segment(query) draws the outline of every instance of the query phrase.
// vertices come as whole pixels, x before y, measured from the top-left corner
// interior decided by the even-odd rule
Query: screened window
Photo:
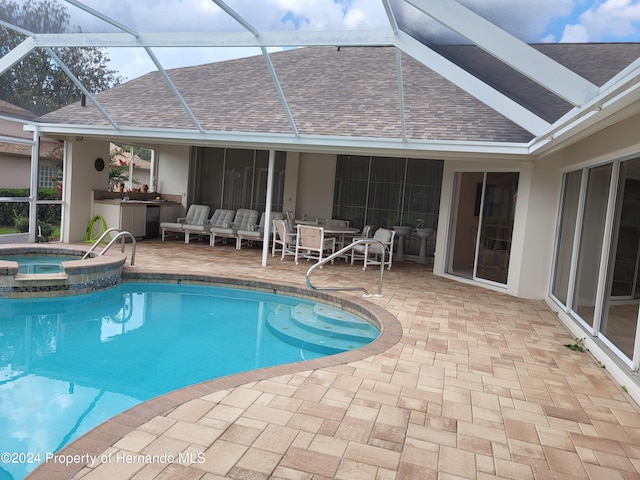
[[[210,148],[202,148],[194,149],[194,178],[192,178],[194,196],[192,203],[208,205],[213,212],[216,208],[234,209],[248,208],[257,210],[262,213],[265,209],[267,185],[268,162],[269,152],[261,150]],[[276,152],[273,193],[271,211],[283,211],[283,198],[286,152]]]
[[[437,224],[442,177],[443,161],[384,157],[340,155],[337,160],[334,194],[333,217],[348,220],[350,224],[361,228],[367,224],[391,228],[396,225],[408,225],[414,227],[420,221],[427,227],[436,228]]]

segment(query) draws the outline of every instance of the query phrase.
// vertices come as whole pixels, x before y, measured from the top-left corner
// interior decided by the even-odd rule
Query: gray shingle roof
[[[394,48],[388,47],[308,47],[271,54],[272,61],[300,134],[393,138],[401,137],[401,122]],[[168,74],[205,130],[288,134],[292,132],[263,58],[258,56],[171,70]],[[404,53],[402,57],[407,135],[408,139],[470,141],[528,142],[532,135]],[[155,128],[195,129],[193,123],[158,73],[151,73],[97,95],[98,101],[120,126]],[[447,55],[463,61],[481,78],[501,89],[513,98],[553,120],[572,107],[515,72],[511,72],[474,46],[449,46]],[[640,55],[640,44],[548,44],[535,47],[600,85]],[[55,123],[109,125],[90,102],[83,108],[79,102],[41,117],[41,121]]]

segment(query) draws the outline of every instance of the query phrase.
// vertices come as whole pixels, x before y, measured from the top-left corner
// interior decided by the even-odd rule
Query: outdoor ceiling
[[[499,27],[500,18],[491,22],[472,9],[478,3],[471,0],[371,0],[368,7],[379,11],[380,24],[366,29],[326,30],[322,22],[310,24],[303,15],[290,12],[274,21],[275,11],[267,1],[180,0],[169,14],[157,15],[154,9],[166,8],[166,2],[154,2],[143,16],[133,9],[135,2],[119,1],[107,6],[100,0],[65,0],[71,21],[80,31],[47,33],[24,30],[0,18],[0,24],[22,33],[25,39],[19,46],[0,59],[0,76],[35,49],[46,49],[57,60],[52,47],[104,47],[112,59],[124,59],[149,71],[157,70],[193,123],[192,133],[181,131],[182,140],[201,139],[246,142],[252,140],[249,132],[223,133],[206,131],[166,72],[167,66],[175,67],[176,57],[185,57],[185,62],[206,63],[206,58],[258,54],[263,56],[289,123],[290,135],[279,139],[280,144],[321,147],[330,145],[362,147],[363,142],[377,143],[368,138],[307,136],[300,134],[270,57],[270,51],[302,47],[325,46],[391,46],[417,60],[531,134],[531,142],[508,148],[517,153],[544,153],[579,138],[590,126],[633,114],[633,105],[639,98],[637,81],[640,77],[640,60],[636,59],[613,77],[597,84],[546,55],[542,45],[530,46],[525,41],[523,30],[507,31]],[[92,125],[40,125],[41,132],[148,138],[166,137],[166,131],[131,129],[113,120],[95,97],[66,69],[78,87],[103,114],[111,128],[95,130]],[[469,145],[453,145],[449,142],[414,143],[403,134],[396,139],[377,142],[380,148],[401,150],[415,148],[437,151],[469,149]],[[474,44],[482,50],[482,56],[466,57],[453,47],[459,44]],[[521,84],[530,84],[535,95],[525,97],[510,90],[515,75]],[[401,54],[397,54],[397,62],[399,110],[404,113]],[[483,147],[486,152],[499,151],[505,147],[497,143]],[[539,102],[536,97],[543,94],[554,98],[553,102]],[[191,61],[179,52],[199,53]]]

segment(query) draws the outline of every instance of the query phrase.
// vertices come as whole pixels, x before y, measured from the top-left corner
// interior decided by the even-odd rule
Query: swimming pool
[[[0,451],[46,454],[57,450],[106,419],[140,402],[183,386],[242,371],[315,358],[337,351],[357,348],[376,338],[378,331],[364,320],[341,309],[299,298],[247,290],[182,284],[124,283],[119,286],[89,295],[51,298],[0,300],[0,431],[5,433],[0,439]],[[37,464],[11,464],[0,465],[15,478],[21,478]],[[334,332],[320,337],[318,331]]]

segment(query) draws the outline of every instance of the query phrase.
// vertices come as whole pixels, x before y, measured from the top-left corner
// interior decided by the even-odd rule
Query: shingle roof
[[[0,142],[0,154],[4,154],[14,156],[31,157],[32,149],[30,145],[7,142]],[[60,148],[62,144],[53,140],[42,139],[40,146],[40,158],[52,158],[61,156]]]
[[[398,138],[402,135],[396,67],[395,49],[390,47],[307,47],[271,54],[271,59],[299,132],[310,135],[332,135],[387,138]],[[263,58],[258,56],[171,70],[167,72],[203,128],[211,131],[271,133],[293,133]],[[402,54],[406,132],[408,139],[470,141],[528,142],[532,135],[409,56]],[[98,101],[119,125],[146,128],[195,129],[193,123],[158,73],[153,72],[97,95]],[[447,46],[448,56],[463,58],[479,77],[499,87],[509,86],[509,95],[526,105],[533,106],[547,118],[558,118],[572,106],[504,67],[475,46]],[[606,81],[640,55],[640,44],[548,44],[535,47],[599,85]],[[109,125],[92,103],[82,108],[79,102],[39,118],[44,122],[71,124]]]
[[[17,118],[28,120],[33,120],[36,116],[35,114],[23,108],[0,99],[0,114],[7,115]]]

